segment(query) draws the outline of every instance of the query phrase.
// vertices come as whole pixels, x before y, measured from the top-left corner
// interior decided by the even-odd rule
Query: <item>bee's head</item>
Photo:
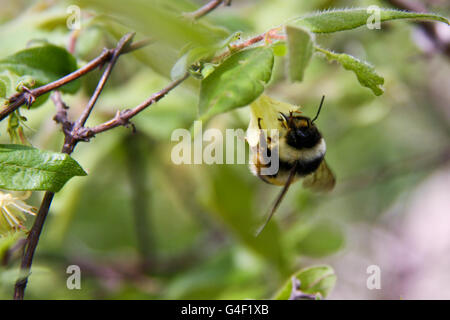
[[[291,112],[287,115],[280,112],[281,117],[280,119],[287,130],[286,139],[287,144],[298,149],[307,148],[311,148],[315,146],[321,140],[321,135],[314,123],[318,116],[320,112],[324,100],[323,96],[317,113],[315,117],[311,120],[309,117],[301,116],[296,112]]]
[[[287,129],[286,141],[289,145],[298,149],[311,148],[315,146],[321,139],[321,135],[316,126],[312,122],[310,118],[302,116],[296,116],[291,114],[288,116],[282,115],[285,121]]]

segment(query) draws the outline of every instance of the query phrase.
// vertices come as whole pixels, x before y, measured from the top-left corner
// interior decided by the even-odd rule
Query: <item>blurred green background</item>
[[[385,93],[378,98],[359,84],[354,74],[315,56],[301,83],[290,83],[285,74],[284,57],[276,57],[274,72],[266,93],[279,100],[303,106],[306,115],[313,116],[323,93],[326,99],[318,124],[327,142],[327,162],[337,176],[337,186],[331,194],[317,195],[294,184],[275,217],[261,236],[255,239],[251,234],[279,191],[278,187],[268,185],[251,175],[246,165],[175,165],[170,161],[172,131],[177,128],[189,128],[197,116],[199,81],[190,79],[158,103],[135,118],[136,134],[125,128],[118,128],[79,145],[72,156],[88,171],[88,176],[73,179],[56,196],[38,248],[26,294],[27,298],[52,299],[269,299],[296,270],[315,264],[330,264],[335,270],[338,282],[329,299],[409,299],[450,298],[449,282],[450,254],[450,72],[449,55],[436,49],[417,23],[400,21],[383,24],[381,30],[360,29],[316,37],[320,44],[337,52],[345,52],[370,62],[385,79]],[[156,41],[138,52],[120,58],[88,124],[93,125],[109,119],[118,109],[131,108],[170,82],[170,71],[182,47],[190,42],[206,43],[223,32],[243,31],[243,38],[261,33],[294,17],[322,9],[371,5],[390,6],[390,1],[296,1],[276,0],[254,1],[234,0],[230,7],[220,7],[197,23],[175,22],[160,14],[159,9],[186,12],[194,10],[206,1],[40,1],[0,1],[0,58],[26,47],[30,40],[44,40],[66,47],[72,36],[66,25],[68,5],[75,4],[81,7],[82,27],[77,38],[75,55],[81,65],[98,55],[104,47],[112,47],[125,32],[135,30],[137,40],[149,37]],[[54,106],[49,99],[42,107],[21,111],[28,119],[25,133],[32,145],[43,149],[60,151],[63,136],[53,120]],[[83,78],[83,88],[75,95],[63,95],[73,117],[80,114],[102,73],[96,71]],[[250,113],[247,107],[214,117],[205,127],[247,129]],[[18,258],[14,257],[9,265],[0,267],[0,298],[11,299]],[[67,290],[66,267],[73,264],[81,266],[82,290]],[[381,270],[381,290],[369,290],[366,285],[369,265],[378,265]],[[450,12],[448,1],[419,1],[430,10],[448,16]],[[0,124],[0,143],[9,143],[5,121]],[[440,25],[437,32],[449,42],[448,26]],[[30,202],[38,207],[42,194],[35,192]]]

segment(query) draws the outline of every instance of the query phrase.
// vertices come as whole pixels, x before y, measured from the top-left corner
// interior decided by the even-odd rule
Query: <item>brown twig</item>
[[[117,111],[115,117],[101,124],[91,128],[81,128],[75,132],[73,138],[79,141],[87,141],[94,136],[99,133],[104,132],[119,126],[126,126],[130,125],[130,119],[137,115],[148,107],[157,102],[173,89],[176,87],[189,77],[189,75],[187,72],[183,77],[172,82],[167,86],[160,91],[154,94],[146,100],[139,105],[132,109],[128,109],[121,111]]]
[[[26,246],[24,252],[22,259],[21,266],[21,270],[25,276],[21,278],[15,283],[14,300],[22,300],[24,296],[25,289],[28,281],[28,276],[29,276],[34,255],[44,223],[48,213],[54,194],[53,192],[47,191],[45,194],[39,210],[31,230],[27,238]]]
[[[63,102],[61,94],[58,90],[56,90],[52,93],[51,98],[56,107],[56,113],[54,117],[53,118],[54,121],[61,124],[62,130],[65,136],[67,136],[71,131],[73,127],[73,123],[68,119],[67,109],[70,108]]]
[[[119,56],[125,48],[129,45],[132,40],[134,33],[130,33],[122,37],[119,42],[110,59],[107,66],[98,83],[96,88],[87,105],[80,117],[75,124],[74,129],[75,130],[79,129],[84,126],[98,98],[103,89]]]
[[[211,62],[217,62],[221,61],[229,56],[233,53],[240,50],[250,47],[262,41],[265,41],[270,43],[274,40],[286,40],[286,35],[276,33],[282,29],[278,27],[269,30],[261,34],[240,42],[232,43],[225,52],[213,58]]]
[[[77,41],[80,34],[80,30],[78,29],[74,29],[76,30],[72,30],[71,35],[70,33],[69,40],[67,46],[67,51],[72,54],[74,54]]]
[[[224,1],[226,5],[230,5],[231,1],[230,0],[226,1],[222,0],[213,0],[208,2],[208,3],[201,7],[197,10],[193,12],[186,13],[185,16],[194,19],[198,19],[206,15],[219,6],[220,6]]]
[[[75,80],[99,67],[104,65],[113,55],[116,49],[108,49],[110,50],[105,50],[96,58],[91,61],[83,67],[57,80],[37,88],[29,90],[26,89],[12,96],[9,100],[7,107],[0,111],[0,121],[1,121],[24,104],[31,105],[37,97],[59,88],[64,85]],[[139,49],[149,42],[142,42],[130,45],[127,49],[122,51],[123,54]]]

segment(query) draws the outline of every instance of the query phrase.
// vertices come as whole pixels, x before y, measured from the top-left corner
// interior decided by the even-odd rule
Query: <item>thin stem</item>
[[[106,68],[99,81],[97,86],[86,107],[81,115],[79,119],[75,124],[75,129],[78,129],[84,126],[98,98],[104,87],[118,58],[125,47],[130,44],[135,33],[129,33],[120,39],[120,40],[110,59]]]
[[[91,128],[83,128],[74,134],[74,138],[80,140],[86,140],[94,136],[99,133],[104,132],[119,126],[126,126],[130,124],[129,121],[133,117],[161,99],[173,89],[175,88],[190,76],[187,72],[183,77],[179,79],[174,81],[160,91],[154,94],[146,100],[139,105],[132,109],[125,110],[117,112],[115,117],[101,124]]]
[[[56,109],[56,113],[54,117],[53,118],[56,122],[61,124],[62,130],[65,136],[69,135],[72,129],[73,125],[73,123],[69,121],[67,112],[68,106],[63,102],[61,94],[58,90],[56,90],[52,93],[51,98],[52,100],[55,105]]]
[[[74,54],[77,41],[80,34],[80,30],[78,29],[76,29],[72,31],[69,37],[69,40],[67,46],[67,51],[72,54]]]
[[[198,19],[204,16],[209,13],[220,5],[225,1],[223,0],[211,0],[213,1],[209,1],[208,3],[201,7],[197,10],[196,11],[187,13],[186,16],[190,17],[194,19]]]
[[[27,244],[22,258],[21,267],[21,272],[26,275],[15,283],[14,300],[23,300],[25,290],[30,272],[33,259],[34,255],[45,220],[48,214],[51,203],[54,196],[54,192],[47,191],[45,194],[38,213],[35,220],[31,230],[27,238]]]
[[[221,61],[229,56],[233,53],[237,51],[241,50],[254,45],[264,40],[270,43],[274,39],[281,40],[285,40],[286,36],[283,34],[276,34],[282,28],[278,27],[269,30],[266,32],[259,35],[253,37],[242,42],[233,43],[230,45],[228,50],[212,59],[212,62],[217,62]]]

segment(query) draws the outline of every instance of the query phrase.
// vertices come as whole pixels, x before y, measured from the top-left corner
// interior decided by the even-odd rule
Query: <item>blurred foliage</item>
[[[303,106],[305,115],[313,116],[323,93],[328,97],[317,124],[327,142],[327,162],[337,175],[337,187],[330,195],[318,195],[293,185],[272,222],[260,237],[255,238],[252,233],[279,190],[252,176],[246,165],[174,165],[169,158],[175,142],[170,141],[172,131],[177,128],[189,129],[198,115],[199,80],[191,79],[133,120],[140,135],[132,135],[129,129],[119,128],[94,138],[90,143],[80,143],[72,157],[89,173],[87,177],[72,179],[56,196],[38,248],[27,291],[27,298],[54,299],[129,299],[224,299],[269,298],[279,291],[282,298],[288,297],[291,289],[290,274],[296,274],[301,282],[300,290],[309,289],[310,274],[301,269],[315,263],[327,263],[345,250],[347,230],[359,223],[377,224],[389,207],[407,202],[410,194],[422,180],[448,162],[450,135],[448,94],[450,66],[445,55],[424,56],[412,35],[416,29],[407,21],[383,23],[381,30],[356,29],[333,35],[315,35],[318,45],[369,61],[384,78],[384,94],[378,97],[358,83],[354,75],[337,65],[313,56],[301,83],[291,83],[284,72],[287,62],[284,47],[275,56],[273,73],[266,93],[282,101]],[[120,58],[87,125],[93,125],[111,118],[117,110],[135,106],[168,83],[173,66],[186,52],[188,44],[202,46],[225,41],[235,32],[242,31],[243,38],[262,33],[290,19],[319,10],[351,6],[386,5],[385,1],[345,1],[341,0],[295,1],[275,0],[233,1],[231,7],[221,7],[197,22],[180,19],[183,13],[197,9],[204,1],[95,0],[77,2],[82,8],[82,27],[77,34],[75,56],[80,66],[100,53],[103,47],[112,47],[125,32],[137,31],[136,40],[149,37],[154,41],[150,46]],[[50,44],[66,47],[74,35],[66,26],[68,1],[9,1],[0,14],[0,55],[2,59],[28,47],[30,41],[44,39]],[[54,106],[48,100],[39,108],[20,111],[28,119],[24,131],[31,144],[41,149],[60,151],[63,136],[53,120]],[[102,73],[96,71],[83,78],[81,89],[74,95],[62,94],[72,116],[79,115]],[[0,297],[10,299],[20,255],[17,247],[5,264],[0,258]],[[246,129],[249,119],[248,107],[215,116],[207,127]],[[68,290],[66,268],[72,264],[80,265],[82,272],[82,290]],[[16,84],[0,73],[0,93],[7,97]],[[320,282],[323,295],[336,279],[332,270],[325,268],[326,281]],[[0,253],[14,247],[17,238],[1,237]],[[6,120],[0,123],[0,143],[9,143]],[[30,202],[38,207],[41,194],[36,192]],[[449,7],[435,7],[443,15],[449,15]]]

